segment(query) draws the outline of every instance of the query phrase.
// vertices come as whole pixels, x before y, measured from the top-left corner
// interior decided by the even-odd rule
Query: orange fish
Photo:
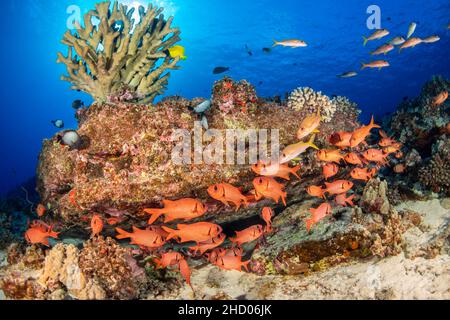
[[[376,162],[384,164],[386,164],[386,159],[388,155],[388,154],[383,153],[383,151],[381,150],[375,149],[371,148],[373,149],[369,149],[363,152],[363,157],[367,160],[372,162]]]
[[[265,230],[263,230],[267,233],[271,232],[272,230],[272,217],[274,214],[273,210],[269,207],[264,207],[262,210],[261,215],[266,224]]]
[[[376,172],[376,170],[377,169],[373,168],[369,171],[369,169],[367,168],[354,168],[350,173],[350,174],[353,179],[358,180],[367,181],[373,177]]]
[[[191,276],[191,272],[186,260],[184,259],[182,259],[178,264],[180,272],[183,277],[188,285],[191,287],[192,291],[194,291],[193,287],[192,287],[190,278]]]
[[[351,206],[354,206],[354,204],[352,201],[355,195],[355,194],[352,195],[346,198],[346,195],[344,194],[340,194],[336,196],[335,201],[338,204],[345,207],[347,206],[347,204]]]
[[[210,186],[207,190],[208,194],[213,198],[217,200],[222,202],[227,207],[229,202],[233,203],[236,207],[235,211],[238,211],[241,204],[247,205],[249,200],[243,195],[239,189],[227,183],[220,183],[222,184],[217,184]]]
[[[380,140],[378,144],[382,147],[385,147],[390,146],[395,143],[395,140],[389,138],[385,132],[381,130],[379,130],[379,133],[382,139]]]
[[[320,131],[316,129],[319,127],[321,119],[320,113],[320,109],[318,109],[317,114],[308,116],[302,121],[299,128],[297,132],[297,136],[298,140],[300,140],[312,133],[317,133]]]
[[[250,262],[250,260],[244,261],[242,261],[242,256],[228,255],[227,254],[222,256],[218,256],[214,264],[220,268],[224,270],[233,270],[242,271],[243,266],[248,273],[249,269],[248,271],[248,265]]]
[[[334,162],[338,164],[341,162],[339,161],[345,157],[345,155],[340,154],[340,149],[331,150],[333,149],[321,149],[323,150],[319,150],[316,155],[317,157],[320,161],[329,162]]]
[[[93,237],[100,234],[103,229],[104,224],[100,216],[96,214],[92,216],[90,225],[91,227],[92,232],[91,237]]]
[[[214,264],[217,260],[219,257],[224,256],[227,252],[228,251],[224,248],[215,248],[215,249],[208,253],[205,253],[206,258],[207,256],[208,261]]]
[[[36,212],[39,217],[41,217],[45,214],[46,210],[45,206],[41,204],[38,204],[37,209],[36,207]]]
[[[405,164],[398,164],[394,166],[393,171],[396,173],[402,173],[404,172],[406,168]]]
[[[356,153],[352,152],[349,152],[344,158],[345,161],[350,164],[357,165],[361,165],[363,164],[360,158]]]
[[[130,244],[136,244],[142,248],[155,249],[160,247],[165,244],[165,240],[163,236],[158,232],[152,229],[146,229],[142,230],[133,226],[132,228],[133,232],[131,233],[125,231],[119,228],[115,228],[116,232],[120,233],[115,237],[118,239],[131,238]]]
[[[157,268],[166,268],[169,266],[177,265],[180,261],[184,259],[183,255],[178,252],[174,251],[168,251],[170,252],[163,253],[160,259],[156,258],[152,259],[156,264]]]
[[[168,268],[166,267],[177,265],[180,261],[184,259],[183,255],[181,253],[174,251],[170,251],[162,254],[161,259],[155,258],[153,260],[156,264],[156,268]]]
[[[253,185],[255,189],[256,193],[256,199],[258,200],[262,198],[269,198],[273,199],[277,204],[280,198],[286,207],[286,201],[285,199],[287,194],[283,190],[284,186],[272,178],[268,177],[258,177],[253,180]]]
[[[76,199],[76,193],[75,189],[72,189],[69,193],[69,202],[76,207],[81,210],[83,210],[83,209],[78,203]]]
[[[366,137],[370,134],[370,131],[374,128],[380,128],[380,126],[374,123],[374,120],[373,115],[370,122],[368,126],[361,126],[363,127],[357,129],[354,131],[350,140],[350,146],[353,148],[359,145],[360,143],[365,142]]]
[[[251,166],[252,169],[256,174],[264,176],[277,177],[287,180],[290,180],[289,174],[293,174],[295,176],[300,179],[300,176],[296,172],[300,169],[300,165],[290,168],[288,164],[281,164],[275,163],[267,165],[261,161],[259,161]]]
[[[448,96],[448,91],[444,91],[440,93],[431,100],[433,100],[432,105],[434,106],[438,106],[445,102],[447,100]]]
[[[154,222],[162,215],[164,215],[164,223],[179,219],[190,220],[204,215],[207,210],[203,203],[196,199],[188,198],[182,198],[182,199],[171,201],[173,200],[162,200],[164,208],[160,209],[156,208],[147,208],[143,211],[151,215],[150,219],[148,220],[148,224],[152,224]]]
[[[310,219],[305,220],[307,232],[309,233],[310,229],[313,225],[318,223],[320,221],[325,217],[331,213],[331,208],[330,204],[326,203],[322,203],[318,208],[310,208],[309,211],[312,215]]]
[[[399,151],[395,154],[395,158],[400,159],[403,157],[403,152]]]
[[[353,182],[346,180],[336,180],[336,181],[329,183],[325,182],[326,188],[323,193],[329,193],[330,195],[337,194],[345,193],[350,190],[353,186]]]
[[[216,237],[211,239],[203,242],[197,243],[198,244],[188,248],[190,249],[188,250],[194,251],[194,253],[200,252],[200,255],[203,255],[206,251],[211,250],[221,245],[224,241],[226,237],[226,235],[222,233],[221,233]]]
[[[383,151],[384,154],[388,155],[393,153],[397,153],[399,150],[400,149],[396,146],[395,145],[391,145],[391,146],[384,147],[382,151]]]
[[[222,231],[222,229],[219,225],[207,222],[199,222],[191,224],[178,224],[177,227],[178,230],[171,229],[165,226],[161,226],[163,230],[169,233],[166,239],[167,240],[174,238],[180,238],[179,242],[185,242],[194,241],[198,243],[201,242],[207,241],[218,236]]]
[[[324,192],[324,191],[321,186],[320,186],[311,185],[306,188],[307,193],[311,196],[316,197],[317,197],[325,199]]]
[[[322,166],[322,171],[324,176],[326,180],[331,177],[332,177],[338,173],[339,167],[334,163],[328,163]]]
[[[400,53],[402,49],[409,48],[413,48],[417,45],[423,42],[422,41],[420,38],[416,37],[411,37],[406,41],[399,47],[399,51]]]
[[[112,217],[110,218],[109,218],[106,220],[109,225],[115,225],[121,222],[123,220],[117,217]]]
[[[48,247],[49,246],[49,242],[48,237],[54,238],[58,238],[59,233],[52,231],[52,227],[51,226],[47,226],[46,224],[35,221],[31,224],[29,229],[25,232],[24,236],[28,243],[35,244],[39,243],[44,245]]]
[[[337,147],[342,148],[350,147],[350,140],[353,133],[351,132],[338,132],[333,134],[332,134],[329,139],[329,142],[333,145]]]
[[[251,242],[260,238],[263,234],[263,226],[259,224],[257,224],[240,231],[235,231],[236,235],[234,238],[230,238],[230,241],[235,244],[239,245],[239,246],[245,243]]]

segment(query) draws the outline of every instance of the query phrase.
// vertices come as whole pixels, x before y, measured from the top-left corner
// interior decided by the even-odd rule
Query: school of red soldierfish
[[[380,127],[371,119],[370,123],[351,132],[336,132],[329,137],[329,143],[336,148],[320,149],[313,143],[315,134],[319,132],[321,117],[319,112],[303,119],[297,132],[297,137],[300,142],[287,146],[282,152],[278,162],[265,163],[260,160],[251,166],[251,170],[258,175],[253,181],[253,189],[246,194],[242,194],[242,189],[227,183],[213,184],[207,190],[208,195],[226,206],[233,205],[236,211],[241,207],[257,202],[262,199],[271,199],[277,203],[281,202],[286,206],[287,193],[284,189],[285,185],[275,179],[290,180],[291,175],[299,179],[298,171],[301,166],[289,167],[289,161],[296,159],[310,147],[315,149],[317,160],[323,163],[322,168],[324,185],[311,185],[306,187],[306,191],[310,196],[319,198],[324,201],[315,208],[309,208],[310,217],[304,221],[308,234],[313,227],[332,212],[332,204],[341,206],[354,205],[353,201],[355,194],[348,194],[354,186],[353,182],[342,178],[332,181],[328,180],[337,175],[342,165],[349,166],[349,178],[358,181],[366,182],[373,177],[381,166],[387,165],[389,156],[393,154],[398,158],[402,158],[401,149],[402,145],[386,135],[380,130],[379,148],[363,148],[372,129]],[[141,250],[159,252],[162,256],[153,260],[158,268],[174,268],[178,270],[191,288],[189,267],[183,254],[172,250],[164,250],[163,246],[171,240],[181,243],[196,243],[187,247],[193,256],[205,256],[207,261],[224,270],[248,270],[249,260],[243,261],[243,252],[242,245],[261,239],[264,235],[273,232],[272,224],[273,210],[269,207],[262,208],[261,217],[265,225],[257,224],[236,232],[234,237],[230,237],[231,247],[227,248],[220,247],[226,238],[220,225],[208,222],[197,222],[189,224],[178,223],[174,229],[165,225],[159,226],[152,225],[159,219],[165,224],[177,220],[189,221],[203,216],[209,210],[199,199],[183,198],[176,200],[162,200],[163,208],[146,208],[142,210],[150,216],[147,228],[141,230],[133,225],[131,233],[116,227],[117,239],[130,238],[130,244],[139,246]],[[49,247],[49,238],[57,238],[58,234],[42,221],[35,220],[24,235],[28,243],[39,243]],[[104,223],[100,215],[94,213],[90,220],[91,238],[102,233]],[[70,192],[70,200],[76,208],[81,208],[76,201],[76,192]],[[38,208],[39,217],[44,214],[45,208],[41,204]],[[112,221],[107,220],[107,224],[114,225],[120,223],[120,219]],[[333,202],[328,201],[326,196],[335,198]],[[307,143],[300,140],[307,138]]]

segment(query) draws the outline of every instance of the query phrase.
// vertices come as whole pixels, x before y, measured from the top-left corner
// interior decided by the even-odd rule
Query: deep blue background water
[[[404,96],[418,96],[422,84],[436,73],[450,78],[450,31],[445,28],[450,22],[450,2],[446,0],[418,1],[366,0],[331,1],[321,0],[310,1],[304,0],[159,0],[151,2],[164,6],[175,15],[174,24],[181,29],[182,44],[186,49],[188,60],[181,62],[183,69],[172,72],[167,95],[179,94],[190,98],[198,96],[209,97],[213,82],[224,75],[212,75],[212,69],[217,66],[227,66],[232,69],[226,74],[236,79],[246,79],[255,84],[260,97],[282,94],[299,86],[310,86],[329,95],[344,95],[359,104],[365,120],[372,113],[379,115],[394,110]],[[2,16],[0,20],[2,48],[0,55],[1,70],[0,101],[1,108],[0,127],[1,132],[0,193],[4,193],[34,174],[42,141],[59,131],[49,122],[54,119],[64,119],[67,128],[77,128],[71,103],[75,98],[90,103],[89,95],[69,90],[69,83],[58,80],[65,71],[65,65],[56,64],[56,51],[66,52],[66,48],[60,43],[69,15],[65,12],[70,5],[79,5],[84,13],[91,9],[96,0],[2,0]],[[411,20],[418,23],[415,35],[421,37],[438,34],[442,40],[433,44],[425,44],[402,52],[392,51],[386,58],[392,66],[382,70],[363,70],[356,78],[338,79],[336,75],[346,71],[359,69],[361,61],[370,61],[370,52],[386,40],[370,42],[366,47],[362,46],[362,36],[374,32],[366,27],[367,7],[372,4],[380,5],[382,16],[382,27],[391,30],[391,36],[405,35]],[[272,46],[272,39],[298,38],[305,40],[310,46],[296,49],[277,47],[269,54],[263,53],[262,48]],[[254,55],[247,55],[246,44]]]

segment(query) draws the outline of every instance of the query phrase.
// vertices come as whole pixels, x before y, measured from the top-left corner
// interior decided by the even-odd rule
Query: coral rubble
[[[95,9],[84,15],[84,27],[76,22],[74,33],[67,31],[61,43],[68,46],[68,54],[66,58],[59,52],[57,61],[66,65],[68,75],[61,78],[72,83],[72,88],[89,93],[95,100],[115,102],[119,100],[125,100],[143,103],[152,102],[155,97],[164,92],[170,74],[165,72],[171,69],[176,69],[179,57],[172,58],[166,51],[179,40],[180,31],[176,28],[171,28],[172,16],[166,21],[161,13],[163,9],[149,5],[146,11],[143,6],[139,8],[140,23],[135,23],[133,18],[134,8],[130,9],[126,6],[115,1],[111,9],[111,3],[108,1],[97,4]],[[94,18],[100,21],[94,25]]]

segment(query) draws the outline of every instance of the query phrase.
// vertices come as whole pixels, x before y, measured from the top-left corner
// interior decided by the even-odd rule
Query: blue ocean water
[[[404,96],[417,96],[423,83],[437,73],[450,78],[450,31],[446,28],[450,21],[450,2],[446,0],[421,1],[417,0],[371,0],[314,1],[302,0],[153,0],[155,4],[165,7],[167,12],[175,16],[174,24],[181,29],[181,43],[186,49],[187,60],[181,62],[182,69],[172,73],[166,95],[182,95],[186,97],[209,97],[213,82],[224,75],[212,75],[212,69],[217,66],[225,66],[231,69],[225,74],[235,79],[246,79],[255,85],[259,96],[283,95],[299,86],[309,86],[330,95],[344,95],[356,102],[363,111],[362,119],[366,121],[370,114],[380,115],[394,110]],[[94,6],[95,0],[4,0],[1,5],[3,14],[0,20],[2,45],[0,60],[2,73],[0,89],[0,128],[1,132],[0,193],[3,194],[34,175],[42,140],[50,137],[58,131],[49,121],[57,119],[65,120],[65,128],[76,128],[77,124],[71,106],[73,100],[82,99],[87,105],[92,101],[88,95],[70,90],[70,84],[59,79],[65,72],[65,65],[56,64],[56,52],[61,51],[66,55],[66,49],[60,42],[70,15],[69,6],[78,6],[84,14]],[[361,61],[367,62],[373,59],[368,53],[394,36],[405,35],[412,20],[418,24],[415,35],[425,37],[435,34],[440,35],[441,41],[404,50],[400,55],[396,50],[380,58],[389,60],[391,66],[382,70],[359,70]],[[371,34],[366,25],[367,9],[371,5],[378,5],[381,10],[381,26],[392,33],[383,40],[369,42],[366,47],[362,47],[362,36]],[[295,49],[276,47],[268,54],[263,52],[262,47],[271,47],[273,39],[281,40],[290,38],[302,39],[309,43],[308,47]],[[349,70],[359,71],[357,78],[340,79],[335,76]],[[146,4],[150,1],[131,1],[121,1],[133,5]]]

